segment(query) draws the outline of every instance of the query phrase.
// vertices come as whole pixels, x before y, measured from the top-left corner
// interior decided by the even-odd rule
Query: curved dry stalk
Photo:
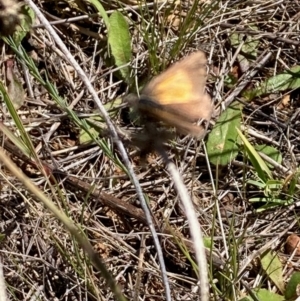
[[[45,27],[67,59],[74,68],[94,100],[108,126],[112,139],[117,146],[124,161],[124,163],[128,170],[128,173],[134,185],[142,207],[145,213],[150,231],[153,237],[155,247],[157,251],[163,281],[165,288],[166,299],[171,300],[170,288],[166,274],[166,269],[162,251],[149,208],[144,198],[141,187],[130,162],[126,151],[122,142],[119,138],[116,130],[107,112],[101,102],[99,98],[97,93],[91,84],[87,76],[83,70],[68,50],[67,48],[60,38],[36,5],[34,4],[32,0],[26,0],[26,2],[32,9],[41,22]]]

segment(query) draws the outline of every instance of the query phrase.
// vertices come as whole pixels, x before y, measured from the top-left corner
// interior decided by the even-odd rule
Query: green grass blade
[[[272,179],[272,174],[270,170],[266,164],[259,155],[258,153],[238,128],[237,131],[245,146],[245,148],[250,160],[256,171],[259,177],[265,182],[269,179]]]

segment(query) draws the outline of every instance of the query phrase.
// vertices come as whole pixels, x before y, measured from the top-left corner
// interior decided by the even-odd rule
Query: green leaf
[[[17,26],[15,31],[13,35],[13,39],[15,42],[17,46],[19,46],[24,37],[25,37],[30,30],[35,19],[35,15],[33,11],[29,6],[26,5],[21,8],[21,18],[20,25]]]
[[[79,139],[80,145],[85,144],[87,144],[91,142],[99,136],[99,133],[95,128],[91,127],[88,130],[82,129],[80,131]]]
[[[212,249],[213,245],[213,242],[211,237],[210,236],[206,236],[204,237],[203,238],[203,243],[206,248]]]
[[[123,66],[128,64],[131,60],[131,40],[130,36],[129,29],[127,22],[123,15],[120,12],[116,11],[111,14],[109,21],[109,25],[110,23],[108,34],[108,40],[115,62],[118,67],[121,67],[120,72],[124,80],[128,83],[129,79],[130,71],[129,66]]]
[[[245,92],[244,95],[245,96],[251,100],[255,97],[271,93],[282,92],[288,90],[296,89],[300,87],[300,66],[295,66],[288,70],[287,70],[282,73],[272,77],[268,79],[255,89],[248,91]]]
[[[237,48],[243,43],[241,50],[237,57],[237,61],[238,60],[242,70],[244,71],[249,68],[251,61],[254,61],[257,57],[257,52],[260,39],[258,38],[253,35],[247,35],[245,40],[245,35],[243,34],[234,33],[230,35],[230,39],[232,46]],[[258,30],[258,26],[249,26],[251,30]]]
[[[268,203],[264,206],[271,206],[267,208],[273,208],[275,206],[282,206],[288,203],[290,203],[286,201],[286,200],[270,198],[266,197],[258,197],[254,198],[251,198],[250,197],[249,202],[256,203],[264,203],[262,202]],[[262,208],[261,206],[260,210]]]
[[[261,263],[262,267],[268,276],[282,293],[284,292],[284,282],[282,274],[282,265],[277,255],[278,254],[274,254],[269,250],[262,255],[261,259]]]
[[[107,28],[108,30],[109,28],[109,19],[107,14],[104,8],[101,3],[97,0],[89,0],[96,8],[99,12],[102,17],[105,24]]]
[[[245,149],[249,157],[249,159],[254,167],[258,175],[262,181],[266,183],[268,179],[272,179],[272,175],[271,172],[266,164],[259,155],[254,148],[249,142],[245,136],[243,135],[241,131],[237,129],[239,135],[243,142],[245,146]]]
[[[275,148],[271,146],[263,145],[255,145],[255,149],[258,151],[263,153],[275,161],[280,164],[282,163],[282,156],[280,151],[279,151]],[[268,163],[265,163],[269,166],[267,167],[273,168],[274,166]]]
[[[225,165],[232,161],[236,157],[238,153],[238,148],[237,141],[238,139],[237,128],[239,128],[241,123],[241,104],[235,103],[220,115],[219,119],[213,129],[209,135],[207,143],[207,149],[210,162],[215,165]]]
[[[274,293],[266,289],[257,289],[259,290],[254,290],[255,294],[256,293],[257,298],[261,301],[283,301],[285,300],[284,296]]]
[[[291,277],[286,287],[285,294],[284,294],[286,299],[289,300],[294,300],[299,296],[297,292],[298,290],[299,292],[300,278],[300,272],[295,272]]]
[[[231,73],[227,73],[229,74],[225,75],[224,80],[224,85],[229,88],[233,88],[235,84],[236,84],[238,80],[236,76],[235,76]]]
[[[282,200],[278,199],[276,200],[265,198],[251,198],[253,199],[249,199],[249,202],[255,203],[256,202],[265,202],[266,204],[256,209],[256,213],[260,213],[267,210],[273,209],[284,206],[290,204],[289,202]]]
[[[288,184],[289,180],[289,176],[288,178],[285,179],[284,184],[288,186],[288,193],[289,196],[293,197],[295,192],[296,191],[299,177],[299,170],[296,171],[298,172],[292,173],[294,174],[290,176],[291,178],[289,186]]]
[[[230,35],[230,41],[233,47],[239,47],[242,42],[243,44],[241,51],[245,53],[253,56],[254,54],[256,57],[259,43],[260,40],[252,35],[247,35],[245,40],[245,35],[243,34],[234,33]],[[248,27],[251,30],[258,30],[258,27],[253,25]]]
[[[265,289],[255,289],[250,292],[255,295],[256,299],[256,300],[263,301],[284,301],[285,299],[284,297],[278,294],[277,294]],[[250,296],[246,296],[239,300],[240,301],[253,301],[254,299]]]

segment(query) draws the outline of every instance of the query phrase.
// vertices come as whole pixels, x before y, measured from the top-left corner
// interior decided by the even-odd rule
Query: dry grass
[[[25,81],[25,71],[17,64],[28,96],[25,103],[18,112],[40,159],[54,170],[60,185],[56,185],[23,159],[17,149],[7,148],[11,157],[29,178],[64,212],[81,227],[129,300],[162,300],[165,296],[155,249],[133,185],[119,160],[120,154],[104,130],[100,132],[102,147],[94,143],[80,144],[78,122],[70,115],[64,113],[42,85],[34,77],[30,77],[31,93]],[[219,1],[205,11],[199,3],[193,15],[189,15],[190,3],[149,5],[147,9],[118,3],[106,3],[105,10],[113,10],[122,6],[130,21],[135,61],[133,65],[138,67],[138,79],[149,78],[150,72],[164,69],[165,62],[177,59],[196,49],[201,49],[206,52],[210,65],[208,89],[215,102],[216,111],[242,96],[239,87],[254,86],[273,75],[299,64],[299,17],[300,1]],[[283,277],[287,281],[294,270],[298,270],[299,263],[284,252],[284,243],[288,233],[298,233],[297,204],[289,207],[279,207],[258,214],[248,200],[258,192],[245,184],[250,175],[242,154],[226,167],[208,166],[203,148],[198,152],[199,143],[194,141],[186,148],[190,140],[181,136],[166,146],[169,155],[178,168],[191,195],[204,235],[211,238],[214,244],[213,253],[207,252],[210,264],[211,300],[238,300],[254,287],[276,288],[264,277],[258,259],[265,250],[275,250],[286,265]],[[2,236],[0,254],[10,300],[115,300],[107,285],[78,245],[58,220],[3,167],[1,171],[0,222]],[[151,153],[143,163],[137,149],[125,141],[129,156],[157,223],[173,300],[198,300],[197,279],[194,266],[194,253],[184,212],[163,161],[157,153]],[[298,91],[287,92],[291,100],[283,105],[283,95],[279,94],[256,98],[245,106],[243,112],[243,125],[248,128],[248,138],[252,143],[269,144],[279,149],[283,156],[283,165],[274,171],[276,178],[284,179],[298,168],[299,157]],[[99,17],[65,22],[57,22],[55,26],[60,37],[86,73],[104,105],[126,93],[128,88],[120,79],[107,55],[106,29]],[[95,113],[96,107],[91,97],[71,66],[55,45],[52,38],[42,26],[34,26],[24,48],[32,56],[41,75],[56,86],[59,94],[81,120]],[[238,50],[230,44],[229,37],[234,31],[259,39],[258,54],[264,53],[264,67],[251,74],[260,58],[256,57],[248,70],[241,70],[235,58]],[[73,3],[45,1],[38,6],[50,22],[96,12],[85,2],[80,9]],[[112,117],[114,124],[127,131],[131,130],[125,110],[119,109]],[[2,107],[2,120],[12,131],[16,131],[7,110]],[[223,80],[229,73],[239,80],[231,89]],[[190,39],[185,36],[189,31],[182,32],[183,25],[178,27],[178,22],[185,22],[193,34]],[[9,55],[9,48],[3,46],[2,65]],[[76,178],[85,182],[86,188],[76,182]],[[129,205],[121,212],[124,203]],[[295,203],[299,196],[294,194]],[[255,32],[249,26],[256,26]]]

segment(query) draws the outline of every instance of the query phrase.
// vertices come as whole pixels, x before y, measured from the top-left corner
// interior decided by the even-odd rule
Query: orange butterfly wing
[[[205,55],[201,50],[190,55],[184,59],[173,65],[161,74],[153,78],[142,91],[140,96],[139,107],[141,111],[167,123],[172,126],[176,127],[184,133],[194,132],[197,128],[200,132],[200,127],[191,124],[201,119],[210,120],[212,113],[212,105],[210,96],[205,93],[206,76],[206,60]]]

